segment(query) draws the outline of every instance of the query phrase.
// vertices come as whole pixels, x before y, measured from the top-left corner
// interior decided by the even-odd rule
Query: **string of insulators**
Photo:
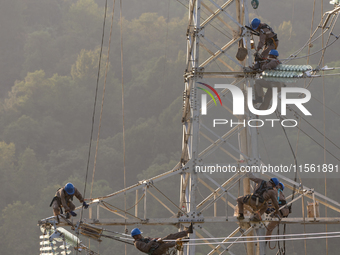
[[[274,82],[281,82],[288,83],[292,83],[297,81],[297,78],[288,78],[274,77],[270,77],[266,76],[261,78],[264,80]]]
[[[261,75],[264,78],[290,78],[288,79],[295,78],[299,78],[304,77],[305,72],[313,70],[311,69],[313,68],[309,65],[285,65],[281,64],[276,67],[276,69],[263,71]]]
[[[308,71],[313,69],[312,66],[308,65],[287,65],[282,64],[278,65],[275,69],[275,70],[280,71],[290,71],[303,72]]]

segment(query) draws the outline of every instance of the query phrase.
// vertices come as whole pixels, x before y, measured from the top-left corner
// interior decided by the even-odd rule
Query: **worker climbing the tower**
[[[134,244],[136,248],[142,252],[152,255],[158,255],[167,254],[167,251],[172,247],[176,246],[176,241],[165,241],[168,240],[177,240],[175,239],[186,237],[189,233],[193,233],[193,226],[192,224],[187,228],[185,228],[185,230],[174,234],[170,234],[166,236],[163,238],[149,238],[151,237],[143,238],[142,233],[138,228],[134,228],[131,232],[131,236],[135,239]]]
[[[255,100],[253,100],[253,104],[261,103],[261,105],[257,108],[260,110],[267,110],[272,99],[272,94],[273,87],[277,87],[279,92],[281,91],[281,87],[286,85],[285,84],[281,82],[277,82],[269,81],[262,79],[257,79],[255,82]],[[279,55],[278,51],[276,50],[271,50],[269,53],[269,57],[265,60],[261,62],[260,66],[259,64],[260,71],[265,70],[275,69],[281,62],[277,59]],[[267,89],[266,93],[264,94],[263,88]]]
[[[57,216],[64,213],[62,208],[64,208],[66,214],[66,218],[69,218],[71,214],[74,217],[78,215],[74,212],[75,208],[75,205],[70,201],[73,201],[73,196],[76,196],[78,200],[82,203],[83,207],[86,209],[88,208],[88,204],[85,202],[83,197],[79,191],[77,189],[72,183],[67,183],[63,188],[59,188],[51,202],[50,207],[52,206],[54,216]]]
[[[288,217],[288,216],[290,212],[289,208],[286,205],[286,201],[285,196],[283,192],[284,188],[284,185],[281,181],[277,186],[275,190],[277,190],[277,200],[280,208],[283,207],[280,211],[281,215],[284,217]],[[279,223],[278,221],[272,221],[267,225],[266,240],[270,240],[271,239],[270,234],[271,236],[272,232]],[[266,211],[267,214],[271,214],[275,209],[271,207],[268,207]]]
[[[256,18],[254,18],[251,22],[250,27],[255,31],[259,33],[259,41],[256,49],[256,53],[257,53],[264,47],[263,51],[262,51],[261,55],[259,55],[260,58],[265,59],[267,58],[270,51],[270,50],[277,49],[279,42],[277,35],[270,26],[264,23],[261,23],[260,19]]]
[[[254,193],[239,197],[237,200],[239,216],[236,218],[239,220],[244,220],[244,203],[252,208],[254,213],[250,220],[253,221],[260,221],[262,220],[261,216],[266,210],[268,206],[268,201],[271,200],[275,210],[274,215],[279,215],[280,214],[279,210],[279,206],[277,200],[277,191],[273,189],[279,184],[279,180],[276,178],[271,178],[268,182],[260,178],[256,178],[253,174],[249,173],[245,176],[256,183],[256,184]]]

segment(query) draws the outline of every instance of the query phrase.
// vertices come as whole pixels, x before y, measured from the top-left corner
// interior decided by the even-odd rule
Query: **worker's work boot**
[[[244,220],[245,219],[243,213],[239,213],[239,216],[236,218],[239,220]]]
[[[191,234],[193,233],[193,225],[192,222],[188,228],[185,228],[186,231]]]

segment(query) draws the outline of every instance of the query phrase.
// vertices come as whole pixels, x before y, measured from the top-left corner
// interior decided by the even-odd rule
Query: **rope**
[[[108,210],[112,212],[116,212],[117,210],[133,217],[142,221],[143,220],[137,217],[132,214],[128,213],[128,212],[121,209],[106,202],[102,202],[103,206]],[[106,205],[108,205],[116,209],[116,210],[111,209]],[[126,220],[126,216],[125,214],[125,218]]]
[[[155,186],[154,185],[153,183],[151,184],[152,186],[153,187],[161,194],[169,201],[178,209],[183,213],[187,215],[189,215],[185,212],[179,207],[163,193]]]
[[[133,243],[126,241],[122,240],[118,237],[111,236],[107,235],[103,235],[103,234],[100,236],[112,239],[118,241],[122,242],[126,244],[135,245]]]
[[[89,147],[88,153],[88,157],[87,162],[85,179],[84,190],[84,196],[85,198],[87,183],[88,173],[89,169],[89,165],[91,153],[92,142],[94,127],[95,118],[96,106],[98,92],[100,73],[101,66],[101,62],[103,47],[105,31],[106,18],[107,10],[107,0],[105,2],[104,15],[102,33],[101,46],[100,51],[98,68],[96,86],[94,104],[92,118]],[[82,206],[80,217],[80,221],[82,221],[83,213],[84,208]],[[79,231],[76,236],[79,237]],[[77,243],[77,246],[79,246],[79,243]],[[78,254],[78,248],[76,254]],[[92,187],[91,189],[91,194],[92,192]]]
[[[92,140],[94,127],[94,123],[96,107],[97,98],[99,83],[100,71],[101,65],[101,61],[103,45],[104,40],[105,28],[105,24],[107,9],[107,0],[106,0],[105,5],[104,17],[102,35],[101,48],[99,58],[99,64],[98,69],[96,86],[95,95],[94,105],[92,119],[92,123],[90,137],[89,149],[88,154],[88,158],[87,163],[85,180],[84,191],[84,197],[85,197],[87,182],[88,173],[89,167],[90,156],[91,154]],[[80,219],[82,219],[83,211],[83,207],[81,211],[81,215]]]
[[[313,29],[314,20],[315,8],[316,0],[314,0],[313,9],[313,13],[312,18],[313,16],[311,23],[310,39],[309,40],[311,41]],[[310,42],[308,45],[308,55],[310,54],[310,50],[311,46],[310,48]],[[307,66],[309,62],[309,55],[307,58]]]
[[[125,220],[125,233],[127,233],[126,220],[126,190],[125,192],[126,186],[126,165],[125,136],[125,122],[124,103],[124,78],[123,59],[123,42],[122,15],[122,0],[120,0],[120,36],[121,64],[121,71],[122,99],[122,122],[123,128],[122,132],[123,136],[123,158],[124,178],[124,200]],[[125,255],[127,255],[127,247],[125,244]]]
[[[333,26],[331,31],[328,37],[326,44],[327,45],[330,39],[331,35],[333,35],[332,31],[333,31],[334,28],[336,23],[339,16],[339,14],[337,14],[336,17],[335,21],[332,26]],[[326,47],[323,51],[322,55],[320,59],[319,64],[320,65],[322,61],[324,64],[324,55],[326,51]],[[324,45],[324,37],[322,34],[322,48]]]
[[[96,148],[95,154],[93,171],[91,187],[90,198],[92,198],[92,193],[93,189],[94,179],[96,167],[97,157],[99,145],[99,141],[101,126],[102,117],[103,111],[103,107],[104,103],[105,93],[107,78],[109,63],[109,59],[111,42],[113,26],[114,10],[115,4],[115,0],[114,0],[113,4],[112,15],[110,31],[108,49],[106,63],[105,75],[104,82],[102,99],[101,106],[100,117],[98,131],[97,137]]]
[[[296,168],[298,167],[297,160],[295,153],[290,142],[287,134],[285,128],[281,125],[282,128],[284,132],[286,138],[290,147],[291,151],[293,155]],[[292,200],[294,199],[294,198],[296,187],[295,183],[293,187]],[[277,117],[281,119],[282,118],[281,114],[280,116],[277,109],[276,112]],[[297,178],[297,173],[298,171],[295,172],[294,182],[296,182]],[[292,205],[289,206],[292,207]]]
[[[325,134],[326,130],[325,103],[325,87],[324,76],[322,77],[323,87],[323,120],[324,124],[323,122],[324,148],[324,164],[326,164],[326,149],[325,151],[326,145],[326,136]],[[322,60],[322,64],[324,67],[324,59],[325,51],[327,50],[324,50],[320,60],[319,65],[319,67]],[[325,196],[327,196],[327,189],[326,172],[325,175]],[[326,255],[328,255],[328,241],[326,238]],[[337,15],[333,26],[333,30],[338,18],[338,15]],[[325,207],[325,217],[327,217],[327,207]],[[324,36],[322,36],[322,47],[324,44]],[[330,34],[327,40],[327,41],[326,45],[329,41],[331,34]],[[321,10],[323,10],[323,0],[322,1],[321,6],[322,4]],[[327,223],[325,226],[326,231],[327,233]],[[316,215],[313,216],[316,217]]]
[[[127,211],[131,210],[133,208],[142,200],[145,195],[145,192],[136,203],[131,207],[125,210]]]
[[[329,107],[327,106],[323,103],[313,96],[311,97],[318,102],[323,105],[328,109],[338,116],[340,117],[340,114],[339,114]]]
[[[167,14],[166,33],[165,44],[164,48],[165,46],[164,54],[165,60],[163,72],[164,78],[165,76],[165,72],[167,60],[167,56],[168,40],[168,36],[169,24],[169,20],[170,4],[170,0],[168,0],[168,9],[167,7],[168,11]]]

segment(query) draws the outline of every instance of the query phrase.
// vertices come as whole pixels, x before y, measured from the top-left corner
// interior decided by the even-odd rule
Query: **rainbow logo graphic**
[[[206,95],[202,93],[201,100],[202,105],[201,110],[202,115],[206,115],[207,113],[207,102]],[[211,86],[205,83],[200,82],[196,82],[210,89],[217,97],[222,107],[222,102],[220,97],[216,90]],[[214,101],[215,105],[217,105],[216,101],[212,93],[208,90],[204,88],[198,87],[197,88],[202,90],[208,94],[212,99]]]
[[[220,97],[215,89],[211,86],[207,84],[200,82],[196,82],[198,83],[205,86],[211,90],[217,97],[218,98],[221,105],[222,107],[222,102]],[[206,89],[200,87],[196,87],[206,92],[211,97],[215,104],[216,105],[217,105],[216,101],[213,95]]]

